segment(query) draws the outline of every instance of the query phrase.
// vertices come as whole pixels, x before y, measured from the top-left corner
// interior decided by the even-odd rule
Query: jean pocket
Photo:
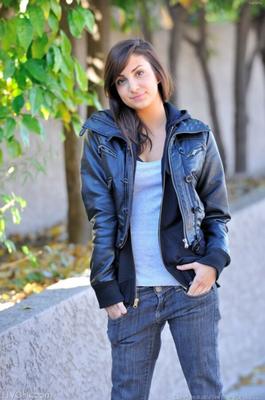
[[[183,292],[185,296],[191,299],[200,299],[204,298],[208,296],[212,293],[213,293],[214,289],[214,286],[212,286],[211,289],[205,292],[198,295],[192,295],[188,294],[183,288]]]
[[[117,322],[127,317],[129,313],[131,310],[132,306],[130,305],[128,306],[127,307],[127,313],[120,316],[120,317],[113,319],[109,317],[111,316],[107,315],[109,322],[110,320],[112,324],[112,322]]]

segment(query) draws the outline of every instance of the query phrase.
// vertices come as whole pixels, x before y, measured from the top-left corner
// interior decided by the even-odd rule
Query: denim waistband
[[[166,291],[171,288],[175,288],[181,286],[181,285],[160,286],[156,285],[158,286],[136,286],[137,292],[138,293],[143,293],[151,291],[155,291],[157,292],[162,291]]]

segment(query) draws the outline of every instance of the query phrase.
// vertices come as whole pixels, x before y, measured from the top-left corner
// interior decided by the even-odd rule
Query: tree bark
[[[68,242],[71,243],[77,243],[86,244],[88,240],[89,234],[88,222],[82,200],[81,195],[80,166],[80,159],[82,144],[81,140],[76,135],[72,127],[70,131],[64,130],[65,139],[64,144],[64,152],[65,166],[66,182],[68,202],[67,222]],[[74,56],[76,56],[81,64],[85,67],[85,57],[81,58],[78,50],[82,48],[81,44],[84,39],[78,41],[71,36],[68,29],[65,12],[63,11],[61,23],[63,29],[71,42]]]
[[[185,26],[185,22],[187,18],[187,13],[186,9],[179,4],[171,5],[170,0],[166,0],[166,5],[169,13],[173,22],[173,26],[170,32],[170,38],[168,54],[168,60],[169,70],[173,81],[174,87],[173,93],[170,100],[178,107],[178,71],[179,59],[181,44],[183,38]]]
[[[199,39],[195,40],[191,38],[187,35],[185,35],[185,39],[192,45],[195,50],[197,56],[201,66],[204,79],[206,87],[208,98],[209,109],[212,121],[213,127],[213,132],[215,136],[218,147],[224,168],[225,172],[227,168],[226,163],[226,157],[223,142],[221,136],[221,132],[216,103],[216,98],[213,81],[210,70],[208,62],[209,56],[208,58],[209,51],[207,47],[207,25],[205,15],[205,9],[203,6],[199,11],[199,24],[198,28],[199,34]]]
[[[257,45],[256,50],[257,48],[257,54],[261,57],[262,65],[263,65],[264,77],[265,79],[265,9],[261,9],[259,14],[254,19],[254,26],[256,34],[256,39]]]
[[[148,7],[148,2],[144,1],[143,1],[139,3],[139,4],[141,11],[139,20],[142,32],[143,32],[144,39],[151,43],[152,45],[153,41],[153,37],[152,30],[150,26],[150,15]]]
[[[245,173],[247,168],[247,125],[248,121],[246,108],[247,90],[247,82],[248,84],[250,74],[248,70],[246,62],[247,40],[251,23],[251,7],[249,2],[245,2],[241,7],[238,20],[236,24],[236,55],[234,77],[235,86],[234,88],[235,110],[235,173]]]
[[[94,0],[90,3],[90,7],[97,17],[96,21],[98,29],[93,36],[87,33],[87,54],[89,58],[88,66],[92,67],[100,78],[103,79],[103,64],[105,60],[106,55],[110,47],[110,23],[111,19],[110,0]],[[104,108],[108,106],[106,98],[104,92],[103,87],[90,81],[89,85],[91,90],[94,90],[98,93],[99,99]],[[91,116],[91,113],[95,111],[95,107],[87,107],[87,117]],[[102,61],[102,69],[96,66],[94,62],[95,59]]]

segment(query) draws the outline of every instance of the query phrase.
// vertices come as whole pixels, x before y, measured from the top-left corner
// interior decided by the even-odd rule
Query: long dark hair
[[[162,65],[154,48],[149,42],[139,38],[133,38],[120,41],[111,48],[106,59],[104,71],[104,91],[109,100],[110,109],[117,124],[123,133],[129,143],[133,142],[138,145],[138,155],[143,151],[148,140],[152,149],[152,142],[148,134],[150,132],[147,126],[141,121],[136,112],[122,101],[116,89],[115,80],[127,64],[129,57],[133,54],[141,55],[145,57],[150,64],[159,82],[158,87],[159,93],[163,102],[168,101],[172,93],[173,87],[171,77]]]

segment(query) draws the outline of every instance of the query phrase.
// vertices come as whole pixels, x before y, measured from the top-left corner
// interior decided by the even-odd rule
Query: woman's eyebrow
[[[143,65],[139,65],[135,67],[131,72],[133,72],[139,67]],[[119,74],[118,77],[124,76],[125,75]]]

